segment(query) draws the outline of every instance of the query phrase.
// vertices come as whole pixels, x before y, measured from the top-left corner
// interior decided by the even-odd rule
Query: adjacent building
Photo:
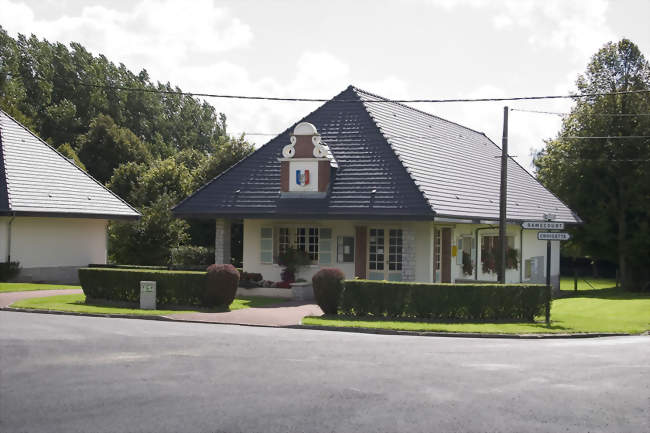
[[[265,279],[279,280],[282,268],[278,263],[278,255],[292,245],[309,253],[312,264],[299,275],[307,279],[321,267],[339,267],[348,276],[381,280],[441,282],[496,281],[496,256],[498,241],[500,173],[501,149],[483,133],[351,86],[210,182],[174,208],[178,217],[212,219],[216,221],[216,263],[228,262],[230,257],[230,226],[233,221],[243,221],[244,232],[243,265],[245,271],[261,273]],[[544,221],[544,215],[554,214],[554,221],[575,224],[581,222],[577,215],[513,160],[509,158],[507,196],[508,282],[545,282],[546,242],[537,240],[537,230],[523,230],[522,221]],[[551,260],[551,274],[554,285],[559,285],[559,243],[554,241]]]
[[[98,182],[6,113],[0,110],[0,261],[18,261],[22,268],[17,280],[68,283],[78,282],[77,269],[90,263],[107,263],[107,224],[110,219],[137,219],[141,214]]]

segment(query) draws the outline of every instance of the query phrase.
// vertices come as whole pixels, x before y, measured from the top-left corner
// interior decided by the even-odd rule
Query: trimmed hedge
[[[19,262],[0,262],[0,282],[8,281],[15,277],[19,274],[21,268]]]
[[[222,305],[228,306],[234,301],[240,277],[240,274],[232,264],[213,264],[208,267],[207,271],[204,295],[204,304],[211,307]]]
[[[312,283],[315,300],[325,314],[336,314],[340,300],[340,296],[344,286],[345,275],[339,268],[323,268],[316,273],[312,278]]]
[[[140,281],[156,281],[156,300],[158,305],[202,306],[206,283],[206,272],[156,270],[148,269],[108,268],[93,268],[79,268],[79,279],[86,298],[138,303],[140,296]]]
[[[444,320],[467,320],[476,321],[499,320],[520,320],[533,321],[536,315],[543,314],[546,303],[550,301],[550,294],[545,285],[535,284],[442,284],[356,280],[346,280],[340,303],[339,311],[344,314],[353,316],[402,317],[411,317]]]

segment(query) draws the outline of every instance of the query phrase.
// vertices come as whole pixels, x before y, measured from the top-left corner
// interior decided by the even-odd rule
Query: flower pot
[[[293,300],[313,300],[314,298],[313,288],[311,282],[295,282],[291,283],[291,287],[293,294]]]

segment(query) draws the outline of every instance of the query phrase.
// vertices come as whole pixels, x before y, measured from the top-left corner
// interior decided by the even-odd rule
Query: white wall
[[[262,274],[264,278],[268,280],[279,281],[283,267],[277,264],[260,264],[260,235],[262,227],[277,227],[290,225],[315,226],[332,229],[332,236],[333,248],[332,252],[333,262],[329,265],[313,265],[303,268],[297,277],[309,279],[322,267],[335,267],[341,269],[345,274],[347,278],[353,278],[355,273],[355,263],[336,263],[336,241],[338,236],[348,236],[355,237],[355,226],[409,228],[415,231],[416,271],[416,281],[428,281],[431,270],[430,246],[429,242],[430,232],[430,222],[422,222],[385,221],[377,222],[342,220],[278,220],[244,219],[244,236],[243,269],[248,272],[257,272]]]
[[[20,261],[21,267],[26,268],[84,266],[90,263],[106,263],[106,236],[107,220],[99,219],[32,217],[16,217],[11,226],[11,261]],[[7,217],[0,221],[0,240],[3,246],[0,246],[0,252],[4,252],[2,260],[6,260],[7,231],[6,227]]]
[[[336,240],[338,236],[355,236],[355,226],[378,227],[399,227],[413,230],[415,234],[415,281],[432,281],[433,269],[433,232],[432,227],[441,228],[449,226],[452,230],[452,246],[457,245],[458,239],[464,235],[472,235],[473,245],[476,246],[476,229],[486,227],[486,225],[469,224],[453,224],[425,222],[385,221],[377,222],[342,220],[278,220],[244,219],[244,240],[243,267],[246,272],[260,272],[265,279],[279,281],[282,267],[276,264],[260,264],[260,232],[262,227],[277,227],[291,225],[318,226],[332,229],[333,251],[333,263],[327,266],[340,268],[348,278],[353,278],[355,270],[354,263],[336,263]],[[537,240],[537,230],[523,230],[523,257],[517,269],[506,270],[506,283],[520,283],[520,269],[528,258],[546,255],[546,242]],[[474,252],[474,267],[478,263],[478,280],[489,281],[497,281],[496,273],[482,273],[480,253],[481,237],[498,235],[498,227],[479,230],[478,251]],[[470,280],[475,278],[474,274],[465,276],[462,271],[462,265],[457,264],[457,257],[451,257],[451,281],[458,279]],[[556,279],[559,275],[559,242],[553,242],[551,276]],[[507,234],[514,237],[514,247],[521,253],[521,229],[519,225],[508,225]],[[321,266],[313,265],[305,268],[299,274],[299,278],[310,279]]]
[[[525,261],[533,257],[544,257],[543,269],[542,274],[546,275],[546,241],[537,240],[537,230],[523,230],[523,246],[520,241],[522,234],[520,225],[509,224],[507,228],[507,235],[514,237],[514,246],[523,256],[520,261],[518,268],[506,270],[506,283],[520,283],[520,276],[523,282],[530,281],[526,279],[523,268]],[[481,236],[498,236],[498,227],[478,230],[478,250],[474,252],[474,265],[478,265],[477,279],[485,281],[497,281],[497,273],[483,273],[481,263]],[[476,247],[476,229],[489,226],[472,224],[456,224],[452,231],[452,246],[457,244],[458,239],[463,235],[471,235]],[[551,273],[552,279],[557,279],[559,275],[560,247],[559,241],[552,242]],[[457,265],[456,257],[452,257],[452,279],[474,279],[474,276],[463,275],[462,265]]]

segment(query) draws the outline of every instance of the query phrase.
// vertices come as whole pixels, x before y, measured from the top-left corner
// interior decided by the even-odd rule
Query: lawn
[[[551,312],[551,326],[547,327],[543,321],[543,317],[538,317],[534,323],[435,323],[407,320],[365,319],[330,316],[314,317],[306,317],[302,323],[308,325],[418,331],[525,334],[530,333],[627,333],[636,334],[650,330],[650,294],[643,294],[626,292],[619,289],[609,289],[602,288],[593,290],[581,290],[575,296],[553,300]]]
[[[0,293],[9,292],[25,291],[48,290],[75,289],[81,289],[81,287],[76,285],[63,285],[45,284],[23,283],[6,283],[2,282],[4,283],[0,283]]]
[[[187,313],[200,312],[222,312],[228,310],[220,309],[181,309],[155,310],[143,310],[121,306],[116,306],[116,304],[96,302],[96,301],[91,304],[86,304],[84,294],[74,294],[72,295],[64,295],[25,299],[14,303],[10,307],[18,308],[50,310],[100,314],[156,315],[163,315]],[[230,306],[230,310],[235,310],[254,307],[261,307],[267,305],[283,302],[283,299],[264,297],[241,297],[235,299]]]
[[[589,290],[596,290],[603,289],[612,288],[616,287],[616,279],[601,278],[583,277],[578,277],[578,291]],[[566,291],[574,291],[574,277],[561,277],[560,284],[561,290]]]

